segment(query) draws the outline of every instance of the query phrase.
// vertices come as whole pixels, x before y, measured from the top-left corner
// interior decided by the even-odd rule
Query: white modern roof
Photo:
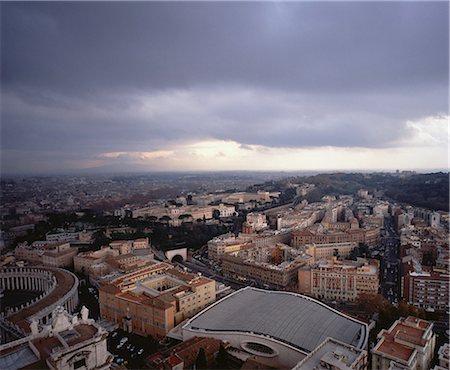
[[[242,332],[268,337],[285,343],[308,353],[312,351],[329,336],[344,343],[352,345],[359,349],[364,349],[367,344],[368,329],[366,324],[339,312],[314,299],[299,294],[288,292],[261,290],[251,287],[246,287],[226,297],[205,309],[192,318],[183,326],[183,330],[188,330],[196,332]]]

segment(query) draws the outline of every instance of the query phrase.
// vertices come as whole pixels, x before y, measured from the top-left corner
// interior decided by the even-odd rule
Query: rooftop
[[[336,341],[329,337],[327,340],[295,366],[292,370],[316,370],[327,369],[331,365],[333,369],[339,370],[340,369],[347,369],[358,368],[354,364],[359,362],[362,357],[367,355],[366,351],[357,349],[352,346]]]
[[[183,327],[184,330],[201,331],[225,331],[252,332],[256,334],[269,336],[275,339],[293,346],[303,351],[311,352],[328,337],[353,345],[358,348],[362,348],[367,341],[367,325],[355,319],[349,317],[311,298],[293,293],[262,290],[250,287],[246,287],[226,297],[205,309],[187,322]]]

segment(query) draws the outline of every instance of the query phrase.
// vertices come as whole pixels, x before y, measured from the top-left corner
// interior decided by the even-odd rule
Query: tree
[[[172,218],[166,215],[163,216],[159,218],[161,219],[158,219],[162,222],[169,222],[171,219]]]
[[[204,349],[202,346],[199,351],[196,359],[195,366],[196,364],[196,369],[206,369],[207,367],[207,363],[206,354]]]
[[[217,366],[219,368],[226,368],[227,366],[227,352],[223,345],[220,345],[216,360]]]
[[[189,218],[191,218],[193,217],[189,214],[181,214],[178,218],[181,220]]]

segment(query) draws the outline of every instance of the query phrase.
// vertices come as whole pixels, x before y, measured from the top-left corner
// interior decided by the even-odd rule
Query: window
[[[74,363],[74,369],[78,369],[81,368],[86,367],[86,363],[85,358],[83,358],[75,362]]]

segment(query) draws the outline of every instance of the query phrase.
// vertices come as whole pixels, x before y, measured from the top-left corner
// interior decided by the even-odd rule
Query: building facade
[[[389,369],[392,364],[397,364],[411,370],[425,370],[429,369],[434,353],[436,341],[436,336],[433,332],[433,323],[410,316],[406,318],[401,318],[394,323],[388,330],[383,330],[377,335],[378,342],[372,351],[372,370]]]
[[[412,271],[407,273],[404,279],[404,295],[407,302],[421,309],[429,311],[444,312],[449,310],[449,303],[450,275],[447,273],[436,271],[422,271],[418,272]]]
[[[299,268],[306,265],[312,261],[311,257],[284,244],[277,244],[270,247],[254,247],[236,253],[223,255],[221,260],[223,272],[226,275],[240,279],[241,278],[252,280],[260,284],[265,284],[281,288],[284,288],[296,282]]]
[[[368,260],[359,258],[357,261],[348,261],[350,260],[338,261],[335,257],[325,262],[320,262],[310,267],[300,269],[298,275],[298,285],[300,293],[307,294],[319,299],[343,301],[354,301],[358,298],[360,294],[377,294],[379,287],[379,261],[375,260]]]
[[[343,258],[349,257],[352,250],[357,247],[357,242],[346,242],[344,243],[339,243],[317,244],[311,244],[305,246],[305,252],[313,257],[314,261],[318,261],[324,259],[328,259],[334,256],[338,255]]]
[[[215,301],[216,296],[214,280],[193,274],[180,271],[165,263],[157,263],[153,266],[148,266],[144,268],[124,275],[106,284],[101,284],[99,290],[100,314],[102,318],[119,324],[124,330],[146,336],[150,335],[155,338],[163,338],[175,325],[196,313],[203,308]]]

